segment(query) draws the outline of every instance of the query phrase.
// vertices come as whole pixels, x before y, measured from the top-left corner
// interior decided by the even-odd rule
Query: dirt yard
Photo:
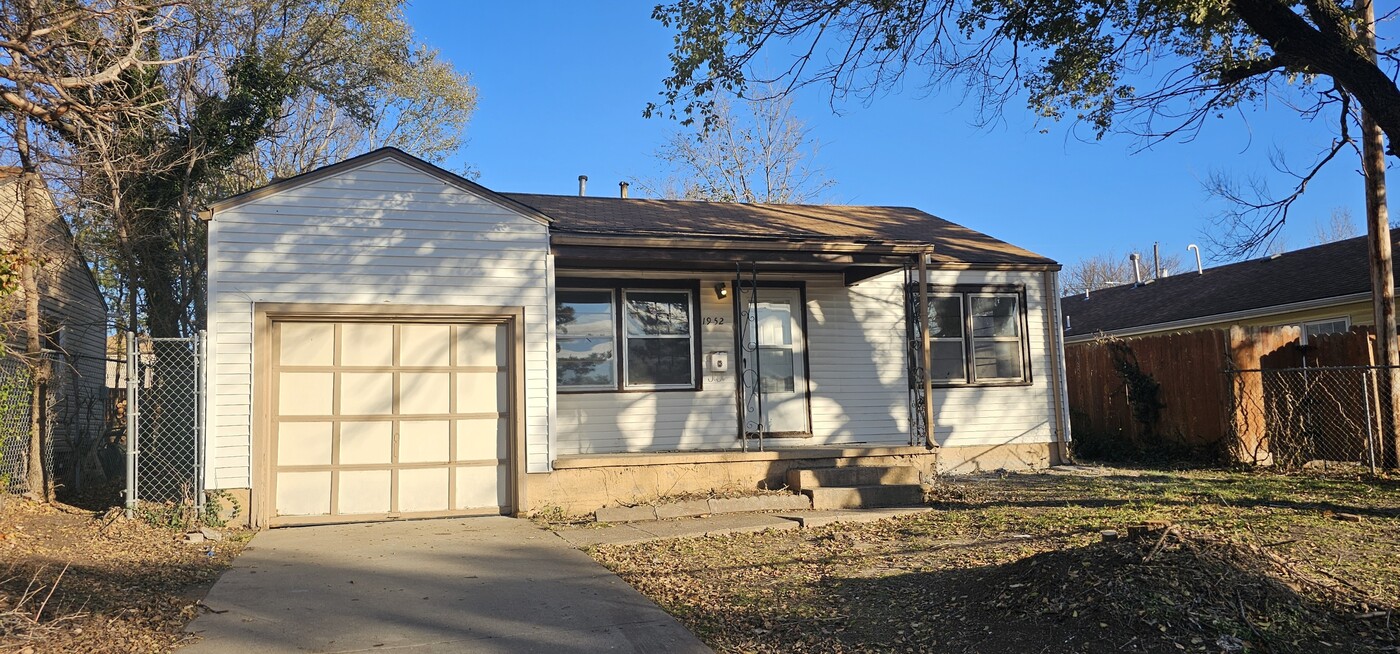
[[[184,625],[201,610],[198,600],[241,548],[245,535],[233,532],[222,540],[199,543],[177,542],[180,531],[153,525],[145,520],[120,518],[120,513],[102,514],[66,506],[45,506],[12,497],[0,498],[0,653],[83,652],[163,652],[175,650],[185,639]]]
[[[1400,493],[1400,481],[1221,473],[1098,469],[1086,475],[1024,474],[954,478],[934,489],[934,512],[868,524],[598,548],[592,555],[680,619],[716,650],[728,652],[835,652],[880,651],[1009,653],[1060,652],[1400,652]],[[1175,525],[1142,538],[1105,541],[1100,532],[1155,520]]]

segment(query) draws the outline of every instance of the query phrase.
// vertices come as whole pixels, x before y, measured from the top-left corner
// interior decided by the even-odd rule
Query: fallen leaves
[[[170,652],[185,640],[184,625],[197,614],[197,590],[213,581],[242,546],[242,538],[193,545],[175,540],[177,533],[113,514],[99,516],[69,507],[48,506],[11,498],[0,507],[0,532],[8,536],[0,542],[0,643],[4,651],[61,652]]]
[[[1314,480],[1231,473],[1154,473],[1087,478],[1041,475],[965,478],[934,494],[944,510],[861,525],[680,540],[595,549],[592,555],[673,614],[720,652],[821,652],[922,651],[1024,654],[1028,652],[1379,652],[1400,646],[1389,618],[1400,600],[1394,543],[1400,539],[1400,494],[1392,481]],[[1369,517],[1364,523],[1337,521],[1319,507],[1336,505]],[[1103,538],[1103,529],[1125,530],[1134,524],[1151,526],[1142,539]],[[1375,483],[1391,489],[1390,493],[1367,492]]]

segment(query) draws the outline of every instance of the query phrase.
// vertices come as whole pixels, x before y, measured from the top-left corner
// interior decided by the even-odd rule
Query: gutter
[[[1156,332],[1197,328],[1217,323],[1256,318],[1282,313],[1305,310],[1326,308],[1367,301],[1372,297],[1370,291],[1352,294],[1238,311],[1132,327],[1064,337],[1067,344],[1087,342],[1104,335],[1123,337],[1137,336]]]
[[[842,253],[901,254],[917,255],[928,250],[931,246],[926,244],[908,243],[874,242],[869,243],[771,239],[731,239],[692,237],[651,237],[597,236],[553,233],[549,236],[551,244],[585,246],[682,249],[833,252]]]

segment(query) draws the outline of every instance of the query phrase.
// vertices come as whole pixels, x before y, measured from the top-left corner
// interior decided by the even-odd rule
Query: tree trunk
[[[20,282],[24,305],[25,359],[31,371],[31,385],[26,472],[26,495],[38,501],[47,503],[53,500],[44,458],[48,437],[44,406],[48,379],[48,366],[43,354],[42,324],[39,281],[40,267],[43,261],[44,232],[47,227],[39,195],[40,180],[30,152],[26,116],[16,115],[15,120],[15,142],[21,165],[20,188],[24,227]]]
[[[1400,343],[1397,336],[1391,236],[1388,215],[1385,178],[1386,168],[1383,131],[1374,118],[1372,112],[1362,109],[1363,170],[1365,182],[1368,235],[1373,296],[1373,308],[1377,333],[1376,346],[1376,362],[1389,367],[1381,377],[1383,384],[1381,412],[1384,466],[1394,470],[1400,463]],[[1364,12],[1361,35],[1370,57],[1375,60],[1374,9],[1370,0],[1361,0],[1359,8]]]

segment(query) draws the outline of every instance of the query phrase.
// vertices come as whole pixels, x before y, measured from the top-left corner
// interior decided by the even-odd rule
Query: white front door
[[[744,325],[740,350],[741,370],[746,382],[741,385],[741,393],[757,388],[761,403],[763,431],[770,434],[807,434],[811,432],[807,388],[803,305],[799,289],[759,287],[756,307],[747,288],[738,293],[739,311],[757,313],[740,323]],[[760,416],[748,416],[748,421]]]

